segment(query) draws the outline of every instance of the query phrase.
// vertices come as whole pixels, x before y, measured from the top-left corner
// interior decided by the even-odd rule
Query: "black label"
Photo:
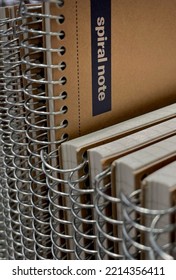
[[[101,114],[111,110],[111,0],[91,0],[91,27],[92,61],[92,100],[93,116]]]

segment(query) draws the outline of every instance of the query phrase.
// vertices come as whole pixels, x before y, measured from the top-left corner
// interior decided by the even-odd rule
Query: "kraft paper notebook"
[[[63,127],[55,130],[53,139],[71,139],[102,128],[175,102],[176,83],[175,79],[176,41],[176,3],[172,0],[162,0],[159,6],[157,0],[152,1],[138,0],[134,2],[130,0],[123,1],[119,0],[59,0],[51,3],[48,1],[43,3],[43,27],[46,32],[44,38],[46,59],[48,67],[46,75],[48,95],[54,99],[49,101],[49,106],[53,113],[50,120],[53,127]]]
[[[77,169],[71,179],[72,180],[78,179],[78,186],[74,186],[80,189],[84,189],[88,187],[88,177],[86,181],[82,181],[80,178],[85,175],[86,171],[86,163],[87,159],[86,154],[88,149],[101,145],[119,138],[121,138],[130,134],[137,131],[153,125],[157,123],[162,122],[168,118],[173,118],[175,115],[175,104],[174,104],[140,116],[129,120],[92,133],[65,142],[61,144],[60,150],[61,160],[61,165],[64,170],[72,169],[76,168]],[[64,186],[64,192],[69,194],[69,187]],[[67,176],[66,174],[65,179],[68,179]]]
[[[47,67],[44,81],[48,99],[49,116],[47,125],[50,129],[48,138],[51,143],[48,150],[54,150],[62,142],[103,128],[175,102],[175,88],[174,61],[175,50],[174,43],[176,39],[174,27],[175,23],[174,2],[165,0],[160,6],[156,0],[151,3],[147,1],[138,1],[134,4],[129,0],[125,2],[118,0],[84,0],[60,0],[52,2],[43,2],[43,25],[44,55]],[[58,164],[52,160],[50,163],[52,166]]]
[[[76,167],[83,162],[83,156],[87,151],[89,149],[106,143],[128,135],[138,131],[165,121],[172,118],[176,116],[176,103],[153,111],[128,120],[108,127],[91,133],[84,136],[78,137],[71,140],[65,142],[61,144],[60,148],[61,160],[61,164],[64,169],[71,169]]]
[[[81,230],[82,225],[87,221],[86,215],[92,215],[91,208],[93,196],[94,188],[94,184],[95,176],[107,168],[114,159],[130,152],[136,149],[139,149],[144,146],[152,144],[152,143],[175,134],[175,119],[171,119],[138,132],[132,134],[117,140],[103,145],[98,146],[93,148],[88,149],[88,146],[90,147],[93,146],[93,140],[92,136],[97,134],[95,133],[90,134],[90,145],[84,144],[86,143],[86,138],[84,136],[77,140],[79,145],[77,146],[76,139],[66,142],[61,145],[61,152],[63,147],[68,148],[66,155],[64,168],[74,168],[80,165],[83,161],[83,151],[85,152],[85,147],[87,146],[88,157],[88,161],[90,176],[90,180],[85,186],[80,178],[82,174],[83,170],[80,170],[80,173],[75,172],[75,177],[71,178],[70,184],[75,185],[75,191],[71,192],[72,202],[72,209],[78,216],[72,223],[81,221],[83,217],[85,220],[82,224],[79,229],[77,229],[79,237],[82,235]],[[70,189],[65,186],[64,188],[64,192],[69,193]],[[81,147],[80,143],[81,138],[84,140]],[[79,200],[79,207],[77,212],[77,204]],[[78,184],[73,184],[76,179]],[[83,150],[78,148],[78,146],[83,148]],[[72,201],[78,197],[78,200]],[[69,212],[67,219],[69,219]],[[69,142],[71,143],[69,148]],[[86,194],[83,194],[85,190]],[[88,206],[89,202],[91,204]],[[86,212],[87,207],[88,211]],[[91,224],[91,221],[88,223]],[[105,165],[103,165],[105,161]]]
[[[62,143],[60,148],[61,160],[61,165],[64,170],[72,169],[76,168],[78,170],[73,173],[72,180],[78,179],[78,186],[75,188],[83,189],[87,188],[88,178],[87,178],[86,182],[80,179],[81,176],[85,175],[86,169],[85,170],[87,158],[86,155],[87,150],[91,148],[114,140],[120,138],[137,131],[165,120],[168,118],[173,118],[175,115],[175,104],[174,104],[140,116],[118,124],[103,129],[96,132],[91,133],[81,137],[76,138],[66,142]],[[69,194],[69,187],[64,186],[64,192]],[[67,176],[66,174],[65,179],[68,179]]]
[[[164,140],[120,158],[113,162],[115,176],[115,180],[116,196],[119,198],[122,192],[122,203],[117,205],[116,212],[113,213],[115,218],[124,222],[124,226],[118,228],[116,233],[118,237],[122,237],[122,229],[123,227],[123,248],[125,252],[126,257],[130,259],[138,259],[142,258],[148,259],[149,257],[150,251],[148,247],[141,247],[141,238],[143,234],[142,229],[141,232],[137,226],[141,221],[138,219],[142,218],[134,210],[132,206],[126,205],[124,200],[123,195],[128,196],[126,197],[132,196],[135,191],[141,188],[141,181],[147,176],[157,170],[168,164],[176,159],[176,136],[172,136]],[[135,197],[136,201],[136,205],[141,206],[141,201]],[[128,209],[129,207],[131,211]]]
[[[176,206],[176,161],[175,161],[163,167],[147,176],[141,183],[141,189],[142,189],[141,193],[142,207],[149,210],[149,214],[151,210],[159,210],[158,215],[163,209],[166,213],[161,216],[159,223],[157,223],[157,228],[165,229],[170,224],[175,224],[175,212],[176,210],[169,213],[169,209]],[[176,242],[176,234],[172,229],[170,232],[168,228],[168,231],[161,233],[156,241],[158,246],[162,248],[163,246],[163,252],[165,244],[170,244],[166,252],[172,256],[172,251],[174,246],[174,242]],[[149,215],[144,215],[143,220],[143,224],[147,227],[151,227],[152,222],[155,216],[147,214]],[[152,245],[149,237],[149,233],[146,233],[146,237],[142,240],[147,247]]]
[[[92,185],[94,184],[96,175],[100,173],[106,169],[111,166],[112,162],[119,156],[119,152],[124,154],[128,154],[132,150],[136,149],[140,149],[146,145],[150,145],[163,139],[175,135],[176,131],[176,118],[169,120],[138,132],[134,133],[123,138],[88,150],[88,155],[90,166],[90,173]]]
[[[90,171],[90,185],[100,188],[104,188],[104,195],[108,195],[116,198],[116,193],[113,184],[113,172],[111,176],[112,178],[108,178],[107,180],[99,182],[99,177],[104,171],[109,169],[114,160],[135,151],[140,149],[155,142],[160,141],[165,138],[175,134],[175,121],[174,118],[170,128],[172,132],[168,134],[163,135],[164,130],[169,128],[167,126],[165,127],[165,123],[160,124],[144,130],[125,137],[116,141],[90,149],[88,152]],[[102,216],[105,215],[105,220],[108,215],[111,216],[115,210],[116,204],[112,203],[105,199],[105,206],[107,202],[107,204],[104,208],[103,213],[102,211]],[[102,229],[106,232],[106,230],[110,232],[112,224],[110,220],[109,224],[109,228]],[[107,189],[103,186],[108,184],[109,186]],[[110,256],[114,254],[111,251]],[[110,203],[111,207],[107,205]],[[107,248],[103,249],[105,252]],[[107,241],[107,239],[104,240]],[[114,245],[111,246],[114,247]],[[111,249],[114,250],[114,248]]]

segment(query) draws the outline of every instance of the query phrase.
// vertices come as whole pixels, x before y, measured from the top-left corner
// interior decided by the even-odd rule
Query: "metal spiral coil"
[[[176,225],[167,225],[166,228],[158,228],[157,223],[163,216],[172,214],[176,211],[176,207],[171,208],[162,210],[154,210],[141,207],[141,189],[135,191],[128,196],[122,192],[121,195],[122,206],[123,220],[123,226],[122,230],[123,234],[123,247],[125,259],[137,260],[135,259],[160,259],[171,258],[164,251],[168,251],[172,249],[174,244],[164,244],[162,249],[159,245],[159,240],[162,234],[168,234],[169,231],[174,231]],[[147,225],[143,222],[146,217],[152,221]]]
[[[15,168],[15,172],[14,170],[16,180],[15,185],[17,191],[17,195],[19,218],[20,228],[22,248],[24,257],[24,259],[35,259],[34,244],[33,236],[32,211],[31,193],[30,189],[31,185],[31,181],[29,176],[30,168],[28,163],[29,157],[27,146],[26,130],[25,115],[25,111],[23,114],[21,113],[22,109],[19,105],[19,112],[18,117],[10,122],[10,126],[12,131],[11,140],[13,144],[12,148],[12,152],[14,156],[13,160],[13,164]]]
[[[3,160],[4,156],[2,152],[2,147],[1,138],[0,141],[0,178],[1,198],[0,204],[1,210],[1,227],[0,231],[1,239],[1,245],[2,247],[0,251],[0,256],[1,254],[2,259],[13,259],[13,242],[11,226],[10,214],[9,197],[8,193],[7,182],[5,174],[5,167],[3,163]],[[0,137],[2,136],[1,134]]]
[[[176,211],[176,207],[172,207],[172,208],[167,209],[166,208],[165,213],[159,214],[153,219],[151,226],[151,230],[149,234],[150,243],[153,250],[153,254],[152,259],[160,260],[176,260],[176,242],[175,238],[176,226],[175,218],[173,223],[165,224],[165,226],[161,228],[162,221],[163,219],[167,219],[171,216],[175,217]],[[170,239],[169,241],[167,240]]]
[[[0,93],[1,91],[0,100],[0,241],[0,259],[6,259],[6,247],[7,247],[5,235],[5,225],[4,210],[4,206],[3,199],[4,201],[3,192],[4,179],[4,171],[3,160],[2,147],[1,140],[3,129],[3,122],[5,101],[4,96],[4,79],[3,75],[4,71],[3,54],[1,48],[1,46],[3,42],[1,36],[2,32],[3,34],[3,30],[1,30],[1,27],[5,24],[3,23],[2,25],[2,19],[0,22]]]
[[[49,217],[48,223],[50,223],[51,233],[51,242],[53,240],[52,227],[52,222],[51,222]],[[48,210],[51,215],[51,216],[52,217],[52,206],[49,200],[48,209]],[[54,259],[58,259],[56,258],[55,257],[55,250],[54,250],[52,245],[51,244],[52,255]],[[43,167],[44,173],[44,174],[48,174],[47,173]],[[40,152],[43,153],[43,150]],[[62,234],[62,231],[59,232]],[[42,160],[42,164],[43,166],[43,162]],[[46,181],[47,185],[48,187],[48,184]],[[49,194],[48,192],[48,196],[49,198]],[[59,216],[59,211],[58,214]],[[51,218],[51,220],[53,219]],[[49,191],[50,193],[50,190]]]
[[[62,94],[56,97],[50,97],[47,93],[47,89],[48,85],[58,85],[62,86],[65,82],[65,80],[62,76],[59,81],[49,81],[46,73],[48,68],[55,69],[62,72],[64,65],[49,65],[45,62],[45,58],[48,52],[64,52],[62,47],[55,49],[48,49],[43,45],[43,41],[46,35],[53,36],[61,36],[63,33],[57,32],[48,34],[46,31],[42,31],[42,26],[44,19],[51,16],[41,12],[41,4],[34,7],[21,4],[21,13],[23,22],[21,26],[21,29],[25,35],[21,43],[21,46],[24,51],[23,59],[23,77],[25,82],[24,86],[26,115],[25,120],[27,127],[26,133],[28,140],[28,147],[30,172],[29,176],[31,181],[32,207],[33,225],[34,231],[35,249],[36,259],[52,259],[51,244],[52,246],[51,235],[49,206],[48,189],[42,167],[41,152],[44,151],[48,153],[50,149],[54,147],[56,149],[61,142],[65,141],[66,135],[64,135],[59,139],[51,140],[50,135],[54,132],[61,130],[67,126],[67,123],[63,117],[58,125],[52,125],[47,121],[56,116],[63,116],[66,114],[67,108],[62,105],[66,95]],[[61,107],[58,111],[54,111],[49,110],[49,104],[55,102],[55,100],[61,101]],[[60,17],[55,16],[55,19]]]
[[[4,62],[4,53],[3,49],[4,43],[8,42],[8,36],[10,25],[11,20],[9,18],[5,18],[0,20],[0,42],[1,48],[0,60],[1,74],[0,85],[2,94],[1,95],[0,119],[1,131],[1,162],[2,166],[0,174],[2,191],[1,189],[2,200],[3,212],[5,232],[6,247],[7,253],[7,259],[14,259],[13,237],[12,234],[11,218],[10,211],[11,210],[10,203],[8,183],[7,181],[8,165],[10,165],[8,158],[10,147],[9,134],[10,136],[9,124],[9,120],[7,112],[8,108],[6,102],[7,92],[5,88],[6,78],[5,80],[4,73],[6,70],[6,66]]]
[[[1,174],[3,173],[2,170],[3,166],[2,157],[1,140],[0,142],[0,175],[0,260],[7,259],[7,255],[6,251],[7,249],[7,245],[5,235],[5,222],[4,211],[3,194],[3,186],[4,182]]]
[[[47,223],[48,218],[45,210],[46,204],[44,200],[48,201],[47,194],[47,189],[45,194],[41,188],[45,189],[45,179],[42,174],[40,154],[40,151],[43,147],[43,139],[47,139],[47,133],[40,132],[40,129],[35,128],[35,124],[37,116],[33,114],[31,117],[31,109],[33,108],[33,104],[35,101],[35,108],[37,108],[39,103],[38,94],[39,96],[40,91],[43,92],[41,85],[29,80],[30,74],[33,70],[33,77],[38,76],[36,74],[43,75],[43,70],[36,65],[36,73],[35,70],[35,66],[33,69],[28,65],[32,60],[35,64],[35,53],[37,53],[39,59],[43,61],[43,52],[37,50],[36,39],[41,43],[42,37],[35,34],[35,39],[33,33],[35,31],[35,27],[36,23],[41,31],[42,29],[41,25],[42,21],[41,17],[37,17],[36,13],[41,13],[41,7],[40,5],[34,8],[32,7],[28,7],[24,5],[21,10],[22,19],[22,23],[21,28],[27,38],[22,40],[21,46],[24,51],[24,55],[22,59],[24,67],[23,74],[24,81],[25,105],[26,114],[25,117],[25,122],[27,126],[26,134],[27,140],[28,138],[27,148],[29,156],[28,160],[29,170],[29,178],[31,182],[30,188],[31,198],[31,209],[34,244],[35,259],[46,259],[51,258],[50,249],[50,234],[49,229],[42,225]],[[46,121],[46,117],[44,114],[43,122],[45,127]],[[31,36],[30,28],[34,27],[33,30],[32,35]],[[30,50],[31,44],[34,50]],[[36,139],[39,141],[36,144]],[[39,221],[41,216],[41,222]],[[33,14],[35,13],[35,17]],[[34,94],[36,95],[34,98]]]
[[[2,190],[2,186],[0,186],[0,260],[6,259],[7,258],[6,253],[6,248],[5,231],[4,217],[3,212],[3,205]]]
[[[6,174],[8,189],[9,200],[10,210],[11,224],[13,241],[14,255],[14,259],[24,259],[23,251],[22,247],[21,238],[21,234],[19,218],[19,214],[18,207],[19,205],[17,197],[18,193],[16,187],[16,182],[14,160],[15,154],[14,156],[13,150],[12,133],[14,133],[14,128],[18,130],[18,118],[16,114],[17,110],[13,115],[11,107],[17,106],[21,98],[21,89],[22,85],[21,76],[20,58],[19,35],[19,24],[21,19],[20,18],[11,19],[11,27],[6,34],[8,40],[3,44],[4,60],[5,69],[4,73],[5,83],[6,97],[7,115],[9,122],[8,132],[8,136],[4,137],[4,143],[3,147],[4,157],[4,164],[6,167]],[[10,125],[12,121],[15,125],[13,127]]]
[[[31,184],[29,176],[29,166],[28,162],[29,156],[27,147],[27,143],[26,132],[27,126],[25,120],[26,113],[24,104],[25,100],[22,88],[23,82],[21,70],[20,47],[18,42],[15,55],[17,57],[12,67],[10,67],[14,69],[15,74],[6,86],[9,87],[13,84],[13,87],[10,91],[10,93],[7,98],[7,102],[9,106],[8,113],[10,120],[9,125],[11,132],[10,141],[11,139],[12,147],[13,161],[15,182],[17,205],[17,210],[19,214],[18,221],[19,219],[19,230],[21,237],[21,243],[23,258],[26,259],[35,259],[34,245],[33,234],[33,230],[31,209],[32,205],[31,200],[31,194],[30,190]]]
[[[73,238],[75,246],[75,251],[76,259],[80,260],[91,259],[97,259],[96,242],[96,237],[94,227],[95,229],[94,206],[94,193],[95,195],[94,189],[90,185],[89,178],[88,161],[85,153],[82,163],[74,169],[72,171],[69,176],[68,181],[69,186],[71,210],[73,218],[72,224],[73,228]]]
[[[95,187],[96,191],[95,200],[94,205],[95,203],[95,213],[96,225],[97,245],[98,259],[102,260],[107,259],[125,259],[121,248],[122,246],[122,237],[118,233],[122,226],[122,221],[118,220],[115,214],[117,207],[121,206],[121,201],[119,197],[113,196],[111,192],[111,172],[110,168],[108,168],[99,174],[95,178]]]
[[[59,157],[59,150],[52,152],[48,154],[43,151],[41,153],[44,174],[46,175],[46,179],[47,185],[49,189],[49,195],[48,193],[50,203],[49,206],[49,210],[51,217],[50,222],[51,230],[52,248],[52,252],[54,259],[76,259],[75,253],[75,249],[73,235],[73,219],[71,209],[70,188],[68,184],[68,178],[73,170],[74,169],[63,169],[59,168],[59,165],[51,165],[55,160],[56,164]]]

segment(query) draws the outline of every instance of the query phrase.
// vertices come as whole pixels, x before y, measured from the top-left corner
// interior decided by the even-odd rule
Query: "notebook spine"
[[[116,220],[116,215],[114,215],[113,209],[119,207],[121,201],[119,197],[113,196],[111,191],[112,187],[111,182],[111,171],[109,167],[107,169],[100,173],[95,177],[95,185],[96,189],[95,202],[94,201],[95,207],[95,211],[97,242],[97,247],[98,259],[102,260],[107,259],[125,259],[122,250],[121,251],[122,238],[119,236],[118,231],[122,226],[122,221],[117,219]]]
[[[170,232],[174,232],[176,225],[174,224],[169,224],[162,228],[162,223],[158,226],[157,224],[159,220],[162,220],[164,216],[168,215],[172,215],[176,212],[176,207],[174,207],[162,210],[155,210],[147,208],[143,208],[141,205],[141,190],[136,190],[128,196],[124,194],[124,192],[121,193],[122,208],[123,218],[123,225],[122,229],[123,235],[123,248],[125,259],[129,260],[152,259],[174,259],[172,254],[176,254],[170,249],[174,249],[175,240],[174,243],[161,244],[162,246],[159,245],[159,240],[162,239],[162,235],[167,234]],[[147,227],[142,221],[146,218],[150,217],[151,222]],[[144,235],[146,240],[149,242],[144,241]]]

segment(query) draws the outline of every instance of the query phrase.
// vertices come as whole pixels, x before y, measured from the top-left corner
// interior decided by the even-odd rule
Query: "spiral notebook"
[[[87,184],[89,180],[84,181],[80,180],[81,176],[85,175],[87,157],[86,154],[88,149],[101,145],[119,138],[121,138],[139,130],[141,130],[147,127],[166,120],[175,116],[175,104],[174,104],[140,116],[121,123],[86,135],[78,138],[67,141],[61,144],[60,151],[61,165],[64,170],[68,170],[68,169],[72,170],[76,169],[71,179],[73,181],[78,179],[78,185],[75,187],[78,188],[78,194],[81,189],[89,188]],[[64,188],[64,192],[69,194],[69,188],[65,184]],[[68,179],[68,177],[65,176],[65,179]]]
[[[78,180],[78,182],[75,187],[78,191],[72,191],[72,195],[76,192],[79,198],[79,194],[83,203],[87,203],[88,195],[84,200],[81,194],[81,189],[90,188],[90,185],[88,188],[88,178],[84,181],[82,181],[81,176],[87,175],[86,170],[87,153],[88,149],[110,142],[116,139],[124,137],[137,131],[153,125],[157,123],[166,121],[168,117],[169,118],[173,118],[175,115],[175,104],[174,104],[140,116],[121,123],[86,135],[78,138],[67,141],[61,144],[60,150],[61,158],[61,165],[64,170],[68,169],[73,170],[71,181]],[[65,184],[64,189],[64,193],[69,193],[69,188]],[[66,217],[70,220],[72,218]]]
[[[161,141],[162,139],[167,138],[173,135],[175,135],[176,131],[176,119],[174,118],[164,122],[127,136],[123,138],[88,150],[88,155],[90,166],[90,173],[92,185],[94,185],[96,175],[100,173],[106,169],[111,166],[112,162],[118,157],[122,157],[122,154],[127,154],[132,152],[130,151],[138,150],[145,146],[153,144],[155,142]]]
[[[175,211],[171,211],[169,214],[169,209],[176,206],[176,160],[175,162],[170,163],[156,171],[147,176],[141,183],[142,195],[142,207],[151,210],[165,210],[165,214],[163,214],[161,219],[159,223],[157,223],[157,228],[165,229],[170,224],[175,224]],[[171,246],[176,242],[176,234],[175,230],[168,231],[167,231],[160,234],[158,240],[156,241],[158,246],[162,247],[167,244],[172,244],[168,250],[172,256],[172,250]],[[155,215],[144,215],[143,224],[147,227],[151,227],[152,221]],[[146,246],[151,246],[149,236],[147,233],[143,241]]]
[[[49,114],[47,127],[49,127],[49,151],[55,149],[58,145],[66,140],[75,138],[142,114],[175,102],[175,90],[176,86],[174,72],[175,66],[174,62],[175,50],[174,44],[175,32],[174,27],[175,21],[174,2],[170,0],[159,5],[156,0],[151,3],[137,1],[135,10],[132,1],[106,0],[74,0],[60,0],[54,3],[47,2],[43,3],[43,24],[45,56],[47,66],[46,73],[46,88],[48,99]],[[50,163],[51,167],[57,165],[56,161],[52,159]]]
[[[47,75],[49,83],[48,94],[51,98],[49,105],[53,113],[50,121],[52,127],[60,126],[64,129],[56,129],[52,138],[56,140],[61,139],[71,139],[153,110],[175,102],[176,80],[175,82],[176,38],[175,32],[176,26],[176,3],[172,0],[164,0],[159,6],[157,0],[151,1],[135,1],[135,5],[129,0],[125,1],[113,0],[60,0],[54,3],[43,2],[43,25],[46,32],[45,36],[46,56],[48,63]]]
[[[88,149],[101,145],[126,136],[133,133],[146,128],[160,123],[168,120],[172,118],[175,118],[176,114],[176,104],[173,104],[162,108],[139,116],[117,124],[108,127],[85,135],[65,142],[61,144],[60,148],[61,160],[61,164],[64,169],[70,169],[75,168],[82,163]]]
[[[115,173],[115,178],[116,196],[120,198],[120,192],[127,197],[137,198],[133,194],[135,191],[141,188],[141,183],[144,178],[155,171],[172,162],[176,160],[176,136],[172,136],[164,140],[120,158],[113,162]],[[117,213],[113,215],[119,220],[123,221],[124,225],[123,232],[123,241],[125,245],[125,251],[128,258],[134,259],[138,259],[143,258],[144,254],[146,259],[148,259],[147,254],[151,253],[148,247],[141,248],[141,239],[144,232],[137,227],[141,223],[141,218],[138,212],[134,211],[133,207],[129,206],[123,204],[123,198],[122,200],[122,204],[117,206]],[[118,227],[118,237],[122,237],[121,227]],[[136,205],[139,206],[141,205],[141,201],[136,199]]]
[[[89,163],[90,169],[90,184],[92,187],[95,186],[99,189],[104,189],[104,195],[115,197],[118,197],[114,183],[113,161],[126,155],[157,142],[162,140],[175,134],[176,130],[175,129],[176,120],[173,119],[157,125],[138,132],[130,135],[118,140],[111,142],[107,144],[96,147],[92,149],[88,150]],[[118,205],[113,203],[109,205],[109,200],[106,206],[106,202],[102,214],[104,217],[104,221],[106,221],[107,217],[113,217],[113,221],[117,217],[113,214],[117,212],[116,208]],[[103,172],[107,170],[112,167],[111,173],[112,173],[110,178],[103,180],[99,183],[99,177]],[[114,234],[116,237],[116,226],[113,228],[111,228],[112,224],[105,222],[104,232],[107,233],[115,230]],[[110,245],[106,245],[104,251],[106,251]],[[112,251],[116,248],[112,243]],[[105,185],[109,185],[108,189]],[[108,239],[105,239],[106,244]],[[108,224],[108,226],[105,225]]]
[[[88,153],[88,163],[90,175],[90,181],[84,183],[81,177],[84,173],[85,168],[75,171],[70,183],[75,187],[75,191],[71,192],[72,202],[72,206],[76,215],[76,211],[77,213],[77,219],[72,222],[75,224],[82,219],[84,219],[86,225],[86,215],[92,217],[92,210],[90,209],[92,204],[94,184],[95,176],[103,171],[114,159],[130,152],[136,149],[139,149],[144,146],[152,144],[152,143],[175,134],[175,118],[167,121],[164,121],[161,123],[124,137],[123,133],[122,135],[118,134],[118,126],[122,133],[123,124],[125,129],[127,122],[123,123],[116,126],[117,130],[117,138],[121,137],[122,138],[112,142],[110,140],[110,134],[106,133],[108,138],[103,141],[107,140],[111,143],[102,144],[103,138],[100,138],[100,134],[93,133],[88,136],[90,136],[89,143],[87,138],[83,136],[79,138],[66,142],[61,145],[61,150],[66,156],[64,164],[64,168],[73,168],[71,169],[77,168],[79,169],[79,165],[84,162],[83,157],[85,151],[89,152]],[[80,200],[73,202],[75,196],[77,196]],[[79,209],[77,212],[77,202],[81,203]],[[69,194],[69,187],[66,191],[66,185],[63,190]],[[81,237],[81,228],[83,224],[83,222],[78,231]],[[96,134],[97,136],[100,143],[96,142]],[[108,128],[101,131],[107,132],[108,132]],[[68,215],[67,219],[71,219],[71,216]],[[88,227],[91,223],[90,221],[86,226]],[[92,148],[96,143],[97,147]],[[134,122],[138,121],[134,118]],[[73,183],[77,180],[77,184]],[[130,121],[132,125],[132,120],[130,120]],[[84,195],[84,191],[87,193]],[[145,117],[143,120],[147,119]],[[83,139],[83,142],[80,140]],[[93,249],[89,249],[93,251]]]

